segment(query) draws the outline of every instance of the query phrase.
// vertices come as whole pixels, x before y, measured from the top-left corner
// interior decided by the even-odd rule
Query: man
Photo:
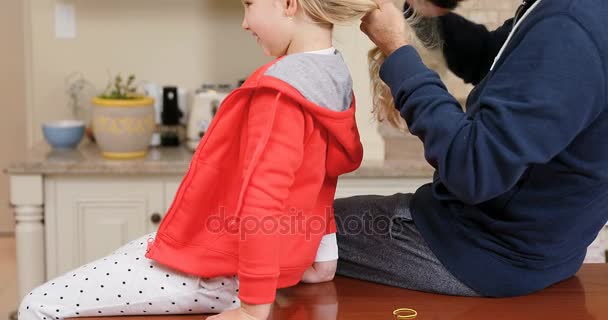
[[[421,15],[438,16],[448,67],[466,81],[477,85],[467,99],[466,113],[434,72],[423,64],[414,48],[409,45],[403,14],[390,0],[376,0],[380,8],[364,17],[361,28],[388,57],[381,68],[380,76],[390,88],[397,108],[411,132],[423,141],[427,161],[436,169],[432,183],[422,187],[413,194],[398,194],[391,196],[363,196],[336,200],[334,206],[339,228],[338,239],[340,259],[337,274],[406,288],[454,295],[503,297],[529,294],[573,276],[581,266],[586,250],[608,219],[608,114],[607,110],[608,48],[608,3],[602,0],[540,0],[523,2],[515,20],[508,21],[493,33],[448,11],[454,7],[455,1],[408,1]],[[371,226],[380,226],[379,219],[391,220],[387,230],[378,227],[368,230],[353,222],[372,219]]]

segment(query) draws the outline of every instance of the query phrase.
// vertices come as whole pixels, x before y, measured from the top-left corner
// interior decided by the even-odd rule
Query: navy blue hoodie
[[[511,28],[510,20],[496,32],[489,32],[452,15],[442,20],[447,50],[467,49],[462,42],[478,35],[478,53],[448,57],[449,67],[466,80],[477,85],[468,97],[465,111],[448,92],[436,73],[427,68],[411,46],[404,46],[389,56],[381,69],[381,77],[390,86],[396,105],[412,133],[424,142],[426,160],[436,169],[433,182],[417,190],[411,204],[414,221],[436,256],[453,274],[480,294],[487,296],[511,296],[531,293],[572,276],[580,269],[588,246],[595,238],[608,219],[608,117],[607,106],[608,2],[604,0],[541,0],[521,23],[493,68],[488,70]]]

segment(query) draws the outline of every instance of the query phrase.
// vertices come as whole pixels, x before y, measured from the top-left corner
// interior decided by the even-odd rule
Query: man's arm
[[[429,28],[438,28],[443,45],[443,54],[447,62],[449,69],[466,82],[476,84],[480,82],[486,75],[500,49],[508,37],[513,25],[513,19],[509,19],[500,27],[494,31],[490,31],[484,26],[470,21],[455,13],[443,11],[429,11],[429,7],[417,7],[424,4],[418,4],[416,9],[420,15],[430,15],[429,19],[436,19],[437,26],[433,20],[428,23],[419,23],[419,27],[413,26],[418,37],[428,37]],[[404,4],[404,13],[411,15],[412,11],[410,5],[406,0]]]
[[[508,20],[504,25],[494,31],[490,32],[483,25],[475,24],[453,13],[441,14],[445,14],[439,18],[441,33],[444,43],[444,53],[450,70],[467,82],[476,84],[484,78],[492,64],[495,57],[506,40],[512,28],[512,20]],[[409,37],[402,11],[393,4],[392,0],[375,0],[380,8],[366,15],[362,20],[361,29],[381,50],[388,57],[399,48],[409,44]],[[431,12],[432,15],[440,14]]]
[[[423,65],[419,56],[411,46],[404,46],[388,57],[380,71],[382,79],[390,86],[395,102],[411,133],[423,140],[426,160],[436,168],[439,177],[449,191],[465,203],[474,205],[489,200],[511,189],[530,165],[548,162],[571,143],[579,133],[597,117],[606,104],[604,71],[602,57],[586,30],[570,17],[559,15],[540,20],[529,28],[515,50],[506,58],[488,82],[480,99],[479,111],[472,115],[465,114],[456,100],[450,95],[437,75]]]
[[[495,58],[508,37],[512,27],[513,19],[509,19],[500,27],[494,31],[488,31],[486,27],[480,24],[476,24],[454,13],[449,13],[438,18],[440,31],[443,42],[443,53],[448,66],[451,71],[466,82],[476,85],[484,78],[492,65]]]

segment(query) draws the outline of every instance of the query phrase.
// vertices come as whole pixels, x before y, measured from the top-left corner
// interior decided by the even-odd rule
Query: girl
[[[19,312],[20,320],[60,320],[66,317],[200,313],[222,313],[210,319],[267,319],[277,288],[292,286],[300,282],[318,282],[331,280],[336,269],[337,251],[332,206],[338,176],[358,168],[362,159],[362,149],[355,120],[355,105],[349,71],[341,56],[332,46],[332,24],[353,20],[378,7],[372,0],[246,0],[242,27],[254,36],[266,54],[279,58],[255,71],[242,86],[226,98],[195,154],[173,202],[156,234],[151,234],[130,243],[108,256],[69,272],[33,290],[22,302]]]

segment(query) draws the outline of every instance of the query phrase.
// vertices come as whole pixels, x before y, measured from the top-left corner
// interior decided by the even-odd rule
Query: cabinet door
[[[413,193],[421,186],[432,181],[430,177],[428,178],[339,178],[335,198],[342,198],[360,195],[391,195],[397,193]]]
[[[162,213],[164,193],[162,180],[150,178],[98,177],[63,177],[47,179],[46,186],[47,206],[46,210],[47,250],[47,276],[52,277],[111,253],[129,241],[145,234],[156,227],[152,219],[152,215]]]
[[[171,177],[166,179],[163,185],[164,198],[163,199],[163,206],[161,210],[158,214],[161,219],[164,218],[168,210],[172,204],[174,200],[176,194],[181,183],[181,177]],[[149,224],[149,228],[148,232],[153,232],[157,230],[161,222],[150,225]]]
[[[172,204],[179,188],[182,181],[176,178],[171,178],[173,179],[167,179],[166,183],[165,184],[165,203],[164,212],[168,211],[169,208]]]

